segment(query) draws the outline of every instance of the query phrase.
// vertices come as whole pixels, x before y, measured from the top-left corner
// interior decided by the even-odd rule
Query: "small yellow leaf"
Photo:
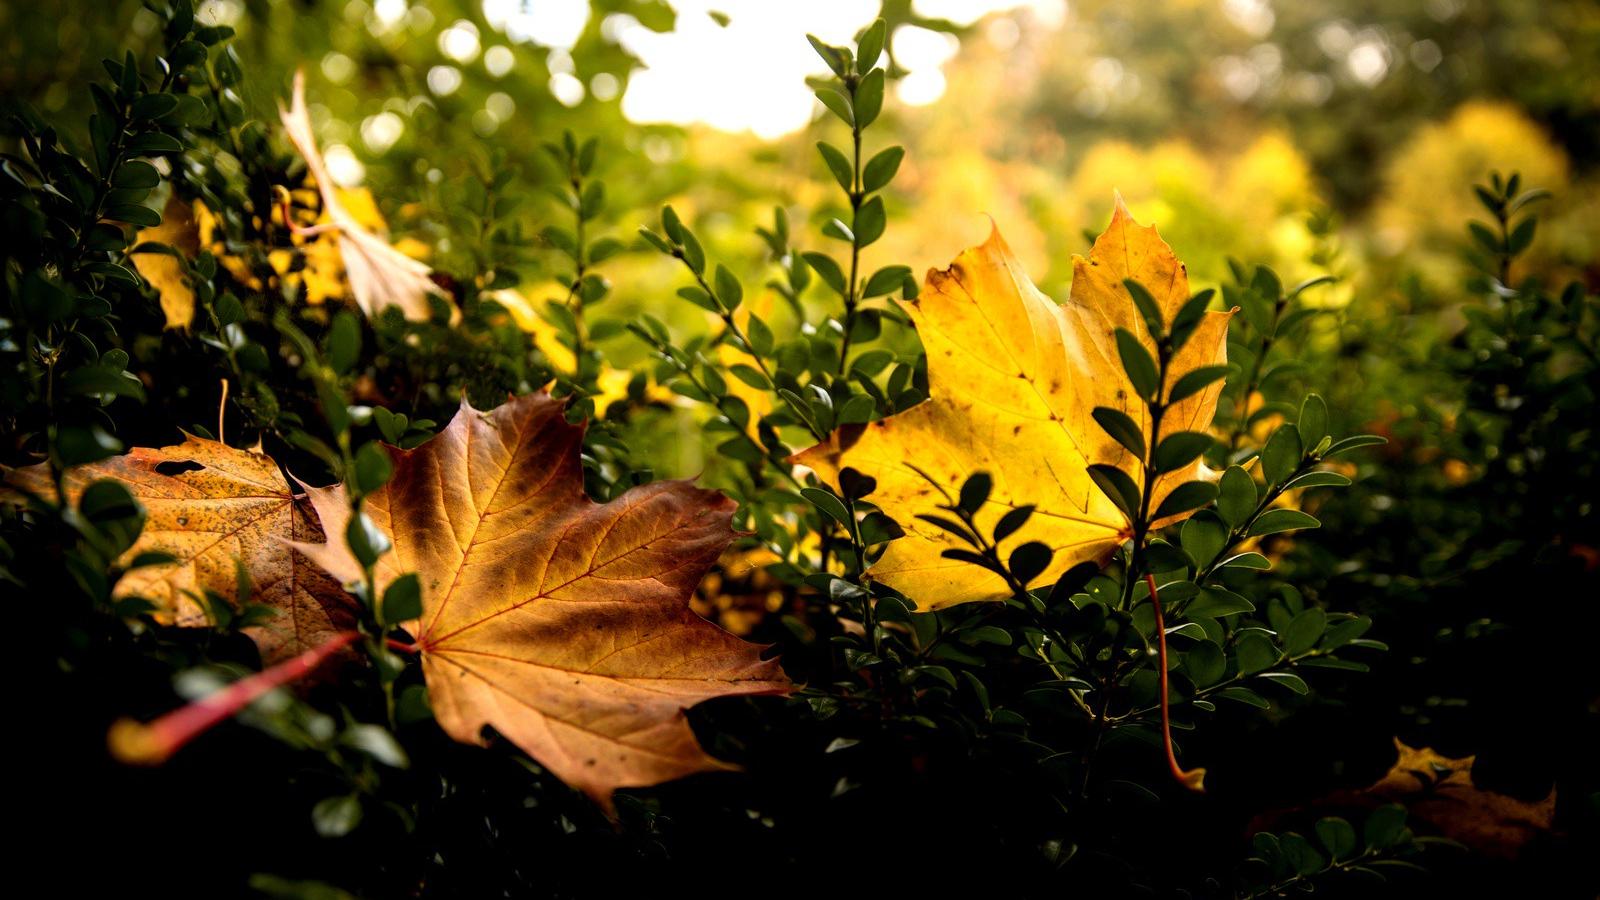
[[[280,119],[289,140],[304,160],[321,196],[328,223],[337,232],[336,244],[351,295],[365,314],[373,317],[389,306],[398,306],[407,319],[426,321],[432,315],[428,296],[448,296],[432,280],[429,266],[404,254],[371,230],[383,224],[369,193],[337,191],[318,147],[305,101],[303,73],[296,72],[290,107],[280,106]],[[328,285],[315,285],[307,277],[308,302],[319,302],[334,295]]]
[[[194,317],[195,295],[184,274],[184,264],[178,259],[163,252],[140,252],[132,255],[131,259],[137,271],[158,293],[168,329],[189,329]],[[174,193],[169,199],[164,209],[161,224],[139,230],[134,246],[148,241],[169,245],[188,258],[193,258],[199,250],[199,235],[196,219],[190,207]]]

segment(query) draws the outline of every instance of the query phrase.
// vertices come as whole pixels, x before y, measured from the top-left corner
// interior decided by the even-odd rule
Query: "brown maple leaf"
[[[517,398],[487,413],[464,405],[441,434],[414,450],[389,449],[395,472],[387,486],[366,499],[365,512],[394,542],[376,570],[380,589],[404,572],[417,572],[423,587],[423,616],[407,626],[415,637],[436,718],[448,734],[465,743],[485,743],[484,726],[493,727],[561,778],[609,809],[614,788],[647,786],[701,771],[730,768],[698,747],[683,711],[715,696],[788,693],[793,687],[774,660],[762,660],[760,646],[745,642],[691,612],[688,597],[731,539],[732,500],[681,480],[637,487],[611,503],[597,504],[585,497],[579,456],[583,428],[564,421],[564,403],[540,393]],[[347,584],[362,577],[359,566],[342,541],[300,548]],[[341,487],[309,491],[328,533],[343,535],[350,513]]]
[[[1552,830],[1557,795],[1554,789],[1542,800],[1531,802],[1479,787],[1471,773],[1477,756],[1449,758],[1428,747],[1414,748],[1397,738],[1393,739],[1399,757],[1389,772],[1361,793],[1386,801],[1404,803],[1412,815],[1435,826],[1441,833],[1483,854],[1512,859],[1533,837]]]
[[[206,626],[210,620],[199,598],[208,590],[237,605],[237,566],[242,564],[252,583],[251,601],[280,611],[271,621],[247,630],[268,662],[284,659],[320,645],[355,624],[350,598],[334,580],[291,550],[290,541],[318,541],[324,534],[304,498],[296,496],[276,463],[268,456],[187,434],[183,443],[162,448],[134,448],[130,453],[69,470],[65,486],[70,500],[92,481],[109,478],[121,482],[144,507],[148,518],[138,539],[119,561],[124,563],[145,552],[166,552],[175,561],[132,569],[116,585],[115,597],[142,597],[156,605],[156,621],[183,626]],[[55,494],[47,465],[41,464],[7,472],[6,483],[48,497]]]
[[[1447,757],[1428,747],[1411,747],[1397,737],[1393,739],[1397,760],[1381,778],[1364,788],[1335,790],[1299,806],[1272,810],[1256,815],[1249,824],[1249,831],[1278,830],[1291,818],[1302,818],[1309,812],[1346,809],[1371,809],[1394,802],[1405,806],[1413,821],[1426,824],[1440,834],[1486,856],[1514,860],[1528,844],[1554,831],[1557,794],[1554,788],[1541,800],[1531,801],[1479,787],[1472,773],[1477,756]]]

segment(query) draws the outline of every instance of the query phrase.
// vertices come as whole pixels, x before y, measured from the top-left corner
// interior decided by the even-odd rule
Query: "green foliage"
[[[1395,806],[1240,841],[1242,814],[1314,802],[1345,763],[1284,737],[1348,727],[1377,742],[1448,716],[1451,685],[1409,662],[1432,652],[1498,714],[1484,729],[1522,721],[1522,703],[1564,725],[1587,676],[1572,656],[1549,649],[1550,622],[1570,629],[1592,587],[1594,447],[1597,303],[1579,283],[1554,293],[1516,268],[1537,233],[1538,193],[1497,175],[1478,191],[1490,219],[1468,232],[1481,272],[1448,353],[1382,351],[1386,323],[1311,305],[1323,277],[1287,287],[1271,268],[1234,264],[1232,282],[1197,294],[1168,322],[1137,281],[1125,285],[1156,349],[1122,331],[1117,350],[1151,425],[1106,407],[1093,420],[1141,463],[1143,478],[1098,465],[1093,480],[1129,516],[1130,536],[1113,558],[1029,590],[1056,551],[1027,535],[1038,509],[1020,506],[986,529],[975,515],[995,486],[981,471],[909,523],[878,510],[873,479],[846,468],[835,491],[787,462],[795,450],[913,407],[928,397],[927,365],[891,295],[917,296],[911,268],[882,250],[903,226],[895,183],[907,151],[885,139],[888,25],[879,19],[845,48],[811,40],[831,75],[811,85],[828,116],[815,173],[831,194],[815,211],[778,205],[751,242],[765,252],[765,284],[701,209],[687,219],[667,204],[631,246],[618,239],[654,201],[602,126],[582,140],[571,130],[532,153],[503,145],[428,183],[425,224],[445,300],[428,322],[310,302],[307,250],[285,227],[279,193],[306,176],[244,99],[257,74],[251,51],[179,1],[158,4],[160,50],[106,62],[80,142],[23,107],[6,124],[2,415],[7,466],[46,460],[58,486],[68,468],[135,446],[168,444],[184,429],[243,447],[258,441],[306,484],[343,483],[353,514],[342,539],[360,561],[358,642],[336,680],[269,695],[156,773],[131,773],[103,758],[105,726],[118,716],[152,717],[261,667],[245,633],[268,617],[240,565],[239,604],[203,594],[209,627],[173,628],[143,598],[112,599],[119,577],[162,558],[124,558],[146,516],[125,486],[100,481],[70,502],[36,496],[0,511],[0,584],[27,641],[37,691],[82,719],[40,738],[76,809],[106,809],[112,858],[230,890],[280,896],[582,894],[718,871],[809,885],[843,853],[904,862],[937,842],[988,864],[997,881],[1118,896],[1134,891],[1264,897],[1391,878],[1404,891],[1429,840]],[[778,644],[797,696],[717,701],[690,712],[704,747],[745,769],[621,794],[615,824],[533,762],[492,739],[490,749],[454,745],[436,728],[407,632],[427,586],[406,575],[379,596],[372,568],[391,549],[362,506],[393,474],[389,449],[423,443],[465,397],[483,407],[548,384],[585,421],[585,489],[599,501],[656,478],[680,409],[704,432],[706,478],[738,500],[740,538],[703,610],[718,616],[745,586],[761,605],[750,639]],[[923,614],[867,572],[907,529],[948,533],[947,560],[999,575],[1010,597]],[[130,266],[132,249],[173,257],[196,301],[190,330],[167,330],[155,290]],[[192,252],[135,238],[172,196],[215,217],[216,239]],[[1203,312],[1237,306],[1226,365],[1168,372]],[[1163,419],[1171,406],[1226,378],[1220,438]],[[611,272],[659,253],[673,276],[633,285],[653,313],[616,308]],[[1536,587],[1556,610],[1507,615],[1465,587],[1479,578],[1501,598]],[[1181,485],[1156,504],[1153,483],[1201,459],[1221,475]],[[1208,766],[1218,787],[1204,799],[1185,791],[1175,757]],[[511,314],[520,296],[555,336],[533,341]],[[1563,790],[1594,788],[1576,749],[1562,760]],[[170,860],[174,833],[205,846],[193,865]],[[1371,392],[1406,406],[1408,419],[1378,421]],[[1555,687],[1530,700],[1524,674],[1541,673]],[[1440,455],[1467,467],[1464,482],[1438,472]],[[558,296],[535,296],[549,274]]]

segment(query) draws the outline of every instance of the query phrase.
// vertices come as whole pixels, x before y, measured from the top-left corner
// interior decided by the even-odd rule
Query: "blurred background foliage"
[[[812,145],[843,133],[804,90],[803,76],[823,74],[801,35],[809,29],[841,42],[881,13],[890,23],[893,88],[870,149],[898,142],[909,152],[887,199],[891,227],[867,253],[869,265],[943,266],[996,222],[1042,291],[1065,298],[1075,254],[1106,224],[1114,191],[1176,247],[1197,288],[1246,282],[1229,260],[1269,264],[1290,284],[1328,273],[1340,279],[1306,298],[1327,311],[1287,353],[1309,377],[1286,370],[1268,399],[1314,387],[1327,396],[1338,433],[1379,430],[1394,440],[1380,466],[1362,468],[1355,489],[1323,506],[1325,547],[1282,543],[1275,561],[1316,600],[1371,614],[1394,653],[1351,692],[1316,701],[1344,714],[1276,721],[1232,742],[1251,756],[1217,772],[1241,809],[1286,807],[1341,783],[1367,784],[1394,763],[1393,737],[1458,758],[1476,754],[1478,783],[1535,802],[1561,782],[1560,819],[1575,829],[1595,824],[1595,674],[1576,655],[1552,650],[1592,609],[1600,542],[1594,523],[1593,368],[1574,382],[1574,351],[1551,345],[1558,330],[1582,346],[1593,325],[1566,324],[1550,296],[1500,321],[1464,223],[1485,216],[1472,189],[1495,168],[1551,192],[1532,243],[1509,264],[1508,285],[1536,274],[1553,297],[1565,283],[1600,286],[1600,6],[1589,0],[1169,0],[1165,2],[896,0],[794,4],[584,0],[207,0],[200,20],[233,27],[251,75],[238,89],[249,117],[273,123],[294,69],[305,69],[313,115],[337,180],[369,190],[390,230],[447,275],[514,266],[528,300],[561,299],[558,252],[529,236],[508,253],[485,247],[490,228],[459,200],[474,182],[531,199],[495,214],[503,234],[532,235],[570,215],[553,195],[562,175],[538,149],[567,130],[599,138],[608,209],[599,228],[629,244],[600,268],[614,289],[596,315],[622,321],[648,311],[682,335],[711,331],[718,319],[674,297],[682,271],[633,236],[668,201],[748,286],[779,274],[755,228],[785,207],[801,250],[841,205]],[[134,0],[0,3],[0,91],[67,129],[88,120],[86,80],[123,47],[144,58],[160,47],[160,20]],[[721,476],[700,435],[705,411],[666,394],[619,425],[636,461],[663,475]],[[649,350],[619,327],[599,341],[611,367],[645,367]],[[514,317],[554,363],[563,351],[533,305]],[[1465,868],[1448,885],[1518,884],[1533,871]],[[810,60],[778,75],[805,99],[801,115],[752,66]],[[771,611],[757,584],[726,624],[749,631]],[[748,300],[781,333],[796,321],[771,290]],[[1576,875],[1566,857],[1541,875],[1551,890]],[[719,610],[714,583],[699,607]]]
[[[1419,2],[1184,0],[1157,4],[892,0],[882,4],[904,102],[889,104],[878,134],[912,149],[892,196],[893,217],[916,226],[891,230],[876,256],[922,269],[941,264],[984,234],[983,212],[993,217],[1045,292],[1064,296],[1074,253],[1104,224],[1113,190],[1181,250],[1200,286],[1222,282],[1228,256],[1271,264],[1291,280],[1328,271],[1336,244],[1346,280],[1325,299],[1339,305],[1359,296],[1377,312],[1405,306],[1396,291],[1406,275],[1445,289],[1461,279],[1461,224],[1475,208],[1469,185],[1493,167],[1516,171],[1556,196],[1528,263],[1570,275],[1595,256],[1600,205],[1600,9],[1582,0],[1423,0]],[[811,144],[831,129],[822,115],[784,135],[757,111],[707,116],[725,128],[747,124],[766,134],[634,121],[716,107],[717,73],[734,80],[743,61],[767,57],[797,88],[805,71],[784,72],[802,30],[833,30],[846,37],[881,11],[873,1],[818,3],[812,13],[774,13],[760,4],[610,0],[595,2],[210,0],[199,18],[236,28],[236,46],[256,74],[240,88],[248,113],[268,122],[294,68],[307,69],[315,116],[340,179],[369,186],[394,230],[435,246],[436,266],[450,272],[470,250],[454,226],[444,186],[508,167],[535,185],[556,177],[535,148],[564,129],[600,137],[616,230],[626,237],[667,199],[700,226],[715,251],[757,273],[765,260],[751,228],[778,202],[821,223],[833,214]],[[7,4],[0,8],[0,89],[59,121],[83,121],[89,96],[70,87],[96,71],[106,47],[156,42],[155,17],[134,0],[101,3]],[[691,312],[658,292],[671,261],[641,252],[611,265],[618,316],[643,308],[686,324]],[[691,65],[700,76],[636,86],[653,38],[676,31],[686,39],[666,45],[668,77]],[[552,219],[552,208],[529,203],[516,213],[536,226]],[[794,27],[740,31],[741,22],[775,17]],[[751,106],[748,87],[722,104]],[[536,281],[542,261],[534,254],[524,274]]]

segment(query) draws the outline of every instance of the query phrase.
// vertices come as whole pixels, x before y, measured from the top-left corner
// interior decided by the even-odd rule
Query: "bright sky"
[[[640,59],[646,68],[635,72],[622,99],[624,115],[643,123],[706,124],[727,131],[749,131],[769,139],[803,128],[820,108],[803,81],[809,74],[826,74],[826,69],[803,36],[809,32],[830,43],[846,43],[878,14],[878,0],[809,0],[803,3],[766,0],[670,0],[678,14],[676,30],[660,35],[627,15],[612,15],[600,24],[604,33]],[[485,19],[510,40],[534,42],[560,51],[572,46],[590,16],[588,0],[483,0]],[[904,25],[891,38],[898,61],[911,72],[897,86],[899,101],[916,106],[936,101],[946,86],[941,67],[956,53],[955,37]],[[922,15],[968,24],[991,12],[1030,6],[1042,25],[1059,25],[1066,17],[1067,0],[914,0],[913,7]],[[552,54],[551,90],[562,102],[574,105],[589,95],[615,94],[615,85],[575,70],[569,56]],[[378,0],[378,6],[399,6],[404,0]],[[719,25],[711,12],[727,15],[728,25]]]

